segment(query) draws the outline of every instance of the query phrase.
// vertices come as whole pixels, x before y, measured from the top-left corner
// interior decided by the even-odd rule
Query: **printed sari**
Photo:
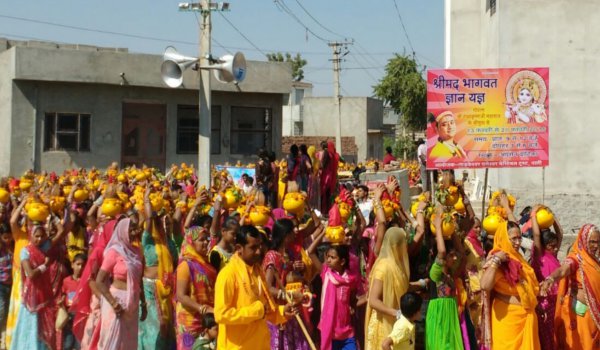
[[[577,240],[566,260],[571,266],[572,275],[561,280],[559,285],[555,318],[555,338],[558,349],[600,349],[600,257],[589,254],[589,239],[594,231],[599,231],[594,225],[587,224],[582,227],[578,235]],[[577,298],[578,289],[583,289],[585,295],[587,310],[576,312]]]

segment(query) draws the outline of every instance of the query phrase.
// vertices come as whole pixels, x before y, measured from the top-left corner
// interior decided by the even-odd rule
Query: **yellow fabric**
[[[413,350],[415,343],[415,325],[402,315],[394,324],[392,331],[389,336],[393,343],[393,350]]]
[[[541,349],[539,341],[537,316],[534,310],[527,310],[520,306],[506,303],[496,297],[492,303],[491,317],[492,337],[493,341],[492,350],[537,350]]]
[[[307,148],[307,153],[311,160],[312,166],[313,175],[317,175],[320,167],[320,163],[316,156],[316,150],[315,146],[311,146]]]
[[[462,158],[466,157],[464,150],[458,145],[456,145],[456,154],[451,151],[447,146],[440,142],[436,142],[436,144],[433,148],[430,154],[430,158],[438,158],[447,159],[456,157],[457,158]]]
[[[10,349],[13,333],[16,325],[19,312],[21,305],[21,263],[20,254],[22,249],[29,243],[28,236],[24,228],[17,232],[13,232],[13,236],[15,243],[13,258],[12,280],[13,280],[11,293],[9,310],[7,318],[6,337],[6,345],[7,349]]]
[[[384,237],[380,254],[372,267],[369,284],[371,290],[375,280],[380,280],[383,284],[383,303],[387,306],[395,309],[399,309],[400,297],[408,291],[409,283],[409,265],[407,249],[407,236],[405,230],[395,227],[387,230]],[[379,315],[376,310],[372,309],[368,304],[365,323],[366,327],[365,350],[379,350],[383,341],[390,333],[396,318],[385,315]]]
[[[248,266],[236,253],[225,268],[219,272],[216,283],[214,313],[215,319],[219,326],[217,348],[221,350],[249,349],[256,350],[270,350],[270,334],[266,321],[277,324],[287,321],[283,315],[283,307],[275,304],[268,291],[266,281],[259,266]],[[265,315],[265,304],[267,309]]]
[[[172,319],[173,310],[173,306],[171,301],[172,297],[172,287],[164,282],[172,279],[171,277],[174,270],[172,258],[163,234],[158,229],[154,220],[152,220],[151,234],[155,244],[156,253],[158,260],[158,279],[156,282],[156,287],[157,301],[160,307],[161,324],[170,324]]]
[[[277,192],[278,207],[282,208],[284,198],[286,191],[286,189],[287,181],[283,181],[281,174],[279,177],[278,184],[278,194]]]
[[[70,231],[66,239],[66,244],[68,255],[69,261],[72,262],[77,254],[86,253],[85,246],[85,232],[84,228],[80,228],[76,233]]]
[[[312,260],[304,248],[302,248],[301,251],[301,257],[302,261],[305,265],[304,276],[305,281],[311,281],[315,278],[318,273],[318,272],[312,261]]]
[[[518,296],[522,307],[528,310],[534,310],[537,305],[537,296],[539,293],[539,283],[536,277],[533,269],[527,262],[520,253],[515,250],[512,245],[507,230],[507,222],[500,224],[494,236],[494,246],[492,252],[501,251],[505,252],[510,258],[519,262],[523,268],[519,277],[520,281],[513,287],[504,276],[501,270],[498,270],[496,277],[496,282],[494,286],[494,290],[505,295]]]

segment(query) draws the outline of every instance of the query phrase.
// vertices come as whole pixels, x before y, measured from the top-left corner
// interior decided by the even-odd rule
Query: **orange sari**
[[[486,308],[485,313],[491,333],[491,345],[486,343],[488,349],[490,345],[493,350],[539,350],[540,346],[538,334],[538,322],[535,310],[537,303],[537,296],[539,292],[539,285],[533,269],[527,262],[520,253],[513,248],[507,232],[507,223],[502,223],[494,235],[494,247],[490,255],[491,256],[498,251],[504,251],[509,257],[509,262],[498,269],[495,279],[494,292],[509,296],[519,297],[520,305],[508,304],[501,299],[492,297],[491,308]]]
[[[593,225],[587,224],[581,228],[577,240],[568,256],[566,261],[571,264],[571,275],[561,280],[559,286],[555,319],[555,336],[558,349],[600,349],[600,259],[588,253],[588,241],[592,232],[599,230]],[[575,313],[574,306],[577,299],[578,289],[583,289],[587,303],[587,310],[583,316],[579,316]]]

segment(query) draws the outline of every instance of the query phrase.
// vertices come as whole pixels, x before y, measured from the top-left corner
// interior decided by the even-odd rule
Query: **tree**
[[[268,61],[281,62],[287,62],[291,63],[292,69],[292,77],[294,81],[301,81],[304,77],[304,73],[303,68],[307,63],[307,61],[301,57],[299,53],[292,57],[290,53],[283,54],[279,52],[275,53],[270,53],[266,54]]]
[[[388,61],[385,71],[386,74],[374,88],[375,95],[391,106],[397,114],[401,115],[406,126],[413,130],[424,130],[427,124],[426,117],[426,82],[423,77],[423,70],[420,70],[416,62],[412,57],[396,54],[393,58]]]

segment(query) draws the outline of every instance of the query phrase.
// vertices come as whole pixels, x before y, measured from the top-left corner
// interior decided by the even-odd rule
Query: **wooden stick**
[[[303,332],[312,350],[317,350],[306,328],[300,315],[301,314],[296,314],[295,317]],[[292,301],[287,291],[285,293],[287,302],[291,304],[292,304]]]
[[[485,211],[486,213],[485,206],[487,190],[488,178],[488,174],[489,168],[486,168],[485,171],[483,190],[482,207],[482,212],[481,221],[482,219],[482,222],[485,217]]]

